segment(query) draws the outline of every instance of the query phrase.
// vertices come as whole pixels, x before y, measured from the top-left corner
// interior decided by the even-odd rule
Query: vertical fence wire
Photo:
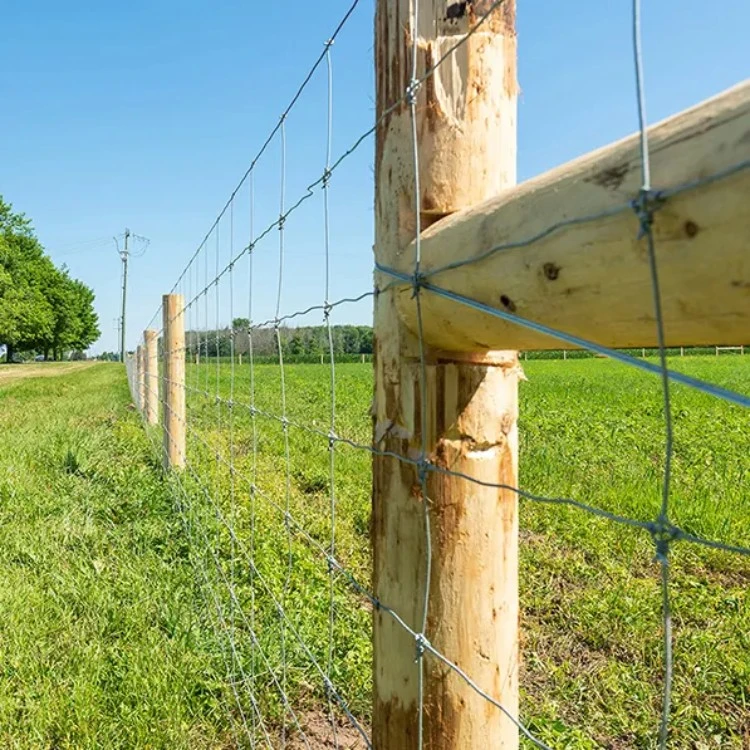
[[[336,444],[334,438],[336,434],[336,370],[330,302],[331,265],[330,250],[330,208],[329,203],[333,110],[333,70],[331,56],[332,39],[325,43],[327,82],[326,134],[326,146],[323,188],[324,261],[325,265],[324,294],[324,322],[326,330],[330,371],[330,411],[328,451],[329,455],[329,497],[330,531],[328,572],[329,578],[329,602],[328,645],[326,670],[329,681],[333,672],[333,667],[335,644],[335,568],[331,561],[336,558],[336,463],[335,454]],[[327,683],[326,690],[334,749],[339,748],[336,716],[334,710],[334,700],[331,694],[331,686]]]
[[[229,511],[230,532],[229,536],[230,556],[230,589],[236,591],[236,536],[237,518],[235,488],[235,380],[236,373],[235,366],[235,347],[236,335],[234,317],[234,197],[230,203],[229,216],[229,273],[228,277],[229,293],[229,306],[230,336],[229,340],[230,354],[230,376],[228,410],[229,456],[230,506]],[[233,644],[235,643],[237,623],[233,597],[230,601],[230,632]]]
[[[421,264],[421,195],[419,149],[417,122],[417,103],[420,86],[418,75],[419,3],[414,3],[411,21],[411,77],[405,93],[408,106],[411,134],[414,198],[415,244],[415,261],[413,275],[413,286],[418,328],[417,332],[419,357],[420,425],[421,440],[419,464],[417,468],[423,514],[425,554],[421,620],[416,645],[416,656],[418,672],[418,723],[417,728],[418,746],[421,750],[424,744],[424,718],[425,644],[429,642],[426,634],[429,609],[432,561],[432,543],[430,509],[427,480],[428,449],[427,418],[427,381],[424,338],[423,333],[420,280]]]
[[[249,400],[251,427],[251,462],[249,482],[250,514],[250,564],[248,573],[250,585],[250,625],[253,632],[257,631],[256,619],[255,568],[256,496],[258,457],[258,438],[255,393],[255,370],[253,340],[253,310],[254,288],[253,282],[254,232],[254,172],[251,171],[249,179],[249,204],[248,209],[249,219],[248,284],[248,323],[247,327],[249,371]],[[251,693],[256,694],[257,655],[254,640],[251,640]]]
[[[276,302],[276,315],[275,329],[278,352],[282,428],[284,448],[284,464],[285,498],[284,526],[286,534],[287,554],[287,565],[279,615],[281,624],[282,678],[283,689],[285,693],[288,685],[286,622],[283,611],[287,603],[293,568],[292,535],[289,519],[291,508],[291,460],[287,414],[286,382],[283,349],[280,328],[280,322],[284,273],[286,174],[286,117],[282,116],[280,130],[280,202],[279,221],[278,282]],[[282,748],[287,747],[286,722],[285,717],[282,726]]]
[[[664,427],[665,434],[664,467],[661,504],[657,522],[660,527],[667,528],[669,524],[669,506],[673,449],[673,432],[669,374],[662,302],[653,226],[654,203],[655,197],[652,193],[650,159],[646,112],[646,102],[641,35],[641,0],[633,0],[633,52],[635,72],[637,106],[640,138],[642,183],[636,206],[640,227],[639,239],[645,239],[647,244],[650,275],[656,324],[662,384]],[[659,743],[661,750],[667,747],[673,674],[672,631],[669,580],[669,562],[670,540],[668,535],[660,534],[655,537],[656,547],[656,556],[660,566],[663,624],[663,647],[664,673],[662,713],[659,729]]]

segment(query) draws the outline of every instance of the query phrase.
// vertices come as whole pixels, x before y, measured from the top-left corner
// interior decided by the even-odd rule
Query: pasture
[[[318,669],[324,670],[355,716],[366,724],[370,718],[371,608],[351,582],[369,588],[370,466],[371,417],[372,369],[368,363],[336,366],[336,436],[334,453],[335,557],[352,576],[333,570],[333,590],[325,555],[331,543],[330,369],[316,364],[284,367],[285,418],[279,366],[243,366],[211,362],[187,366],[188,467],[180,479],[163,480],[159,466],[160,432],[141,428],[120,365],[71,367],[54,378],[0,378],[0,557],[3,573],[0,589],[0,745],[11,747],[218,748],[232,745],[225,705],[258,736],[287,734],[294,748],[297,721],[320,748],[330,746],[322,718],[330,709]],[[553,748],[652,748],[656,742],[663,672],[659,575],[650,536],[566,507],[521,500],[521,713],[529,728]],[[658,513],[664,452],[664,425],[659,381],[610,362],[594,360],[524,362],[528,382],[521,383],[521,482],[524,489],[549,497],[569,497],[636,519],[653,519]],[[750,559],[678,543],[671,558],[675,677],[671,748],[745,748],[750,740]],[[672,520],[689,532],[737,544],[750,545],[749,469],[750,433],[743,410],[679,386],[673,388],[675,439],[672,497]],[[750,393],[750,358],[729,356],[673,359],[671,366],[744,393]],[[339,708],[339,740],[342,747],[359,747]],[[246,689],[259,696],[260,705],[233,702]],[[291,711],[279,699],[282,686],[292,699]]]
[[[0,368],[0,728],[0,747],[11,749],[66,748],[164,748],[224,748],[231,742],[225,723],[219,676],[213,670],[215,647],[201,624],[200,595],[171,503],[129,400],[123,369],[120,365],[48,364]]]
[[[187,367],[188,468],[179,489],[196,523],[193,549],[203,548],[201,569],[231,639],[235,662],[253,675],[253,687],[262,697],[261,713],[287,722],[291,729],[328,702],[319,687],[324,671],[357,717],[367,722],[370,702],[370,606],[342,571],[334,571],[334,619],[329,623],[329,573],[325,554],[331,543],[330,430],[330,371],[323,365],[294,365],[284,367],[284,410],[279,366],[241,367],[215,361]],[[521,500],[522,720],[551,747],[650,748],[657,735],[663,675],[660,583],[653,541],[647,533],[616,525],[573,508]],[[658,514],[664,458],[664,423],[659,380],[608,361],[586,360],[524,362],[528,382],[521,383],[521,487],[540,495],[575,499],[634,519],[653,520]],[[745,747],[750,740],[750,630],[749,559],[678,543],[671,558],[675,647],[673,747]],[[747,499],[750,434],[743,410],[677,385],[673,390],[675,444],[671,506],[673,522],[692,533],[737,544],[750,544],[750,504]],[[372,371],[370,365],[342,364],[336,367],[336,408],[334,449],[335,557],[360,585],[369,589],[369,535]],[[729,355],[722,357],[673,358],[672,367],[744,393],[750,392],[750,360]],[[283,710],[278,698],[281,686],[290,691],[299,716]],[[229,584],[235,595],[222,594]]]

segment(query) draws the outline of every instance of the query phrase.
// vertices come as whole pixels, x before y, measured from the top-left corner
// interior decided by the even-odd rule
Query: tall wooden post
[[[145,377],[144,382],[145,392],[144,415],[147,425],[155,425],[158,421],[158,403],[159,393],[158,370],[158,332],[153,329],[145,329],[144,334],[144,345],[145,349],[144,362]]]
[[[183,296],[178,294],[168,294],[163,296],[164,385],[163,390],[163,462],[165,470],[185,468],[185,429],[186,407],[185,376],[185,340],[183,306]]]
[[[143,413],[145,406],[145,348],[141,345],[137,345],[135,364],[136,382],[137,404],[139,412]]]
[[[432,570],[426,636],[432,646],[461,667],[515,717],[518,711],[518,673],[517,494],[429,471],[428,498],[422,497],[418,473],[413,466],[376,454],[373,469],[374,594],[420,632],[427,563],[423,503],[428,502],[431,521]],[[489,482],[517,486],[517,351],[460,354],[427,350],[426,392],[422,392],[417,338],[400,321],[392,289],[378,294],[375,306],[375,387],[374,436],[377,447],[416,459],[422,454],[421,413],[425,408],[427,457],[433,464]],[[419,203],[423,229],[452,212],[472,206],[516,183],[516,63],[515,0],[508,0],[419,87],[416,108],[421,193]],[[376,15],[377,118],[406,93],[412,66],[411,8],[418,5],[418,77],[431,67],[473,27],[490,2],[457,3],[446,0],[379,0]],[[428,749],[518,748],[518,734],[514,724],[429,653],[425,654],[424,739]],[[374,612],[374,676],[373,745],[380,750],[417,748],[418,691],[415,641],[384,610]],[[410,107],[405,103],[386,116],[376,135],[376,260],[392,267],[414,239],[416,222]],[[379,274],[377,284],[383,289],[392,279]]]

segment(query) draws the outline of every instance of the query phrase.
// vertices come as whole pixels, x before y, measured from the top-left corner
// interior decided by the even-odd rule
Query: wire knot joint
[[[412,78],[409,82],[406,89],[405,96],[407,104],[411,107],[416,105],[417,97],[419,89],[420,89],[421,83],[418,79]]]
[[[416,298],[419,293],[421,289],[425,284],[425,275],[421,272],[416,269],[411,279],[412,283],[412,299]]]
[[[639,223],[639,231],[638,240],[650,233],[652,226],[654,213],[664,204],[664,199],[659,191],[648,189],[641,189],[637,198],[631,202],[631,207],[638,217]]]
[[[422,455],[419,460],[417,466],[419,480],[422,485],[426,482],[427,476],[431,468],[431,462],[426,456]]]
[[[337,571],[341,569],[340,565],[333,555],[329,554],[330,555],[326,555],[327,566],[329,575],[333,575]]]
[[[680,538],[680,529],[672,524],[664,517],[660,517],[649,529],[656,548],[655,560],[667,564],[670,547],[671,543]]]
[[[430,646],[429,641],[423,633],[420,633],[415,636],[416,650],[416,656],[415,661],[417,662],[422,659],[426,651]]]

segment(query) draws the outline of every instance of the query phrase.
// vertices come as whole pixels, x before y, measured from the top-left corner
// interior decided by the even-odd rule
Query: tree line
[[[99,338],[98,318],[93,306],[94,292],[83,283],[70,276],[66,267],[56,267],[35,235],[30,220],[18,213],[0,195],[0,345],[6,345],[6,362],[12,362],[16,355],[42,354],[45,359],[61,359],[69,352],[82,352]]]
[[[231,326],[218,330],[186,331],[186,345],[189,351],[210,357],[227,357],[232,354],[232,344],[236,355],[250,352],[251,334],[253,355],[260,357],[278,357],[276,329],[267,327],[250,329],[250,321],[245,318],[236,318]],[[316,358],[329,353],[328,329],[325,325],[301,327],[280,327],[279,332],[283,356],[293,358]],[[331,333],[334,355],[368,355],[373,353],[373,332],[370,326],[336,325],[331,327]]]

